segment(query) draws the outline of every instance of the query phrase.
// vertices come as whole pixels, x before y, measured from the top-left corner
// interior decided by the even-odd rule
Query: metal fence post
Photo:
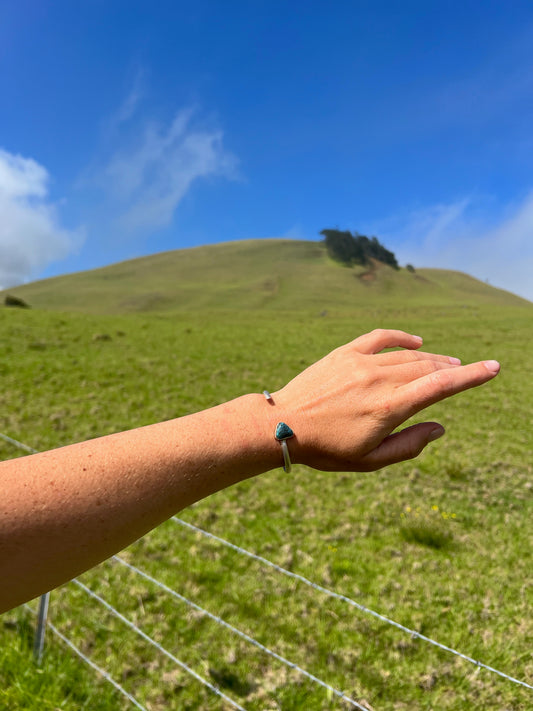
[[[33,652],[36,663],[40,665],[42,660],[44,645],[48,610],[50,593],[49,592],[41,596],[39,606],[36,633],[35,632]]]

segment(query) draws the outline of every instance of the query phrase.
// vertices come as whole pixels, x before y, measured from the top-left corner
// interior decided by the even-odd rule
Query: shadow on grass
[[[228,667],[224,666],[219,668],[209,668],[209,674],[219,687],[232,691],[239,697],[247,697],[257,686],[247,680],[241,678]]]
[[[404,520],[400,528],[401,535],[405,541],[421,545],[440,550],[450,548],[454,541],[452,532],[438,521],[432,520],[428,517],[411,518],[413,519]]]

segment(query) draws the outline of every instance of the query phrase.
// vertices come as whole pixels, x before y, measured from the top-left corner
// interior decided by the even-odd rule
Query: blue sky
[[[378,236],[403,264],[459,269],[533,300],[533,6],[532,2],[355,0],[333,2],[253,0],[179,2],[124,0],[5,0],[0,5],[0,287],[160,251],[236,239],[279,237],[316,240],[324,227],[338,227]]]

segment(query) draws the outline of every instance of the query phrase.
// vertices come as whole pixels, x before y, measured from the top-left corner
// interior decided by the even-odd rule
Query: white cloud
[[[60,227],[55,207],[48,199],[48,174],[45,168],[31,158],[25,158],[0,149],[0,288],[6,288],[29,280],[51,262],[66,257],[73,249],[80,236]]]
[[[45,197],[47,190],[48,175],[47,171],[34,160],[24,158],[18,155],[14,155],[0,149],[0,185],[1,195],[10,199],[14,199],[28,197]]]
[[[113,203],[113,209],[119,217],[114,218],[119,228],[129,233],[146,232],[167,226],[171,223],[175,210],[183,198],[197,180],[217,176],[234,179],[237,175],[237,159],[223,147],[223,134],[219,129],[203,128],[193,123],[194,110],[186,109],[177,113],[169,126],[150,124],[136,134],[108,160],[100,174],[98,181],[106,190]]]
[[[474,198],[466,198],[453,203],[431,206],[411,213],[403,218],[396,218],[380,231],[386,244],[394,245],[394,249],[401,263],[411,263],[416,266],[423,266],[452,269],[466,272],[482,280],[487,280],[493,285],[510,291],[533,301],[533,191],[519,202],[500,208],[497,215],[487,218],[482,205]]]

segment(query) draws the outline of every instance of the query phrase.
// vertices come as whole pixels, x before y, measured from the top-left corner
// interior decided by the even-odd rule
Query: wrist
[[[227,437],[231,439],[235,448],[235,455],[239,462],[236,468],[241,470],[241,478],[247,478],[271,470],[283,467],[283,456],[280,445],[275,438],[275,430],[279,414],[262,393],[251,393],[219,406],[225,410],[224,419],[231,431],[227,431]]]

